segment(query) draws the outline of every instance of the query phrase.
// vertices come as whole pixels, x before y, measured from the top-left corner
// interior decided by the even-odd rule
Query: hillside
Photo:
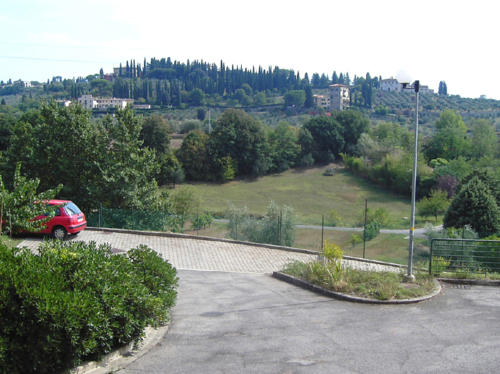
[[[391,121],[403,123],[411,122],[414,109],[414,96],[409,92],[398,93],[379,91],[381,77],[356,77],[350,78],[348,73],[333,73],[331,77],[324,74],[301,75],[292,69],[283,69],[276,66],[265,69],[261,67],[244,68],[240,66],[226,66],[222,61],[218,64],[195,61],[180,62],[166,58],[157,59],[153,58],[149,61],[144,60],[143,65],[132,59],[109,73],[100,72],[86,77],[67,79],[56,77],[46,82],[31,82],[17,81],[0,82],[0,99],[3,103],[28,107],[31,101],[41,99],[74,100],[84,94],[91,94],[97,97],[114,97],[134,99],[136,104],[150,104],[152,110],[181,121],[196,118],[193,114],[197,108],[211,108],[215,116],[227,108],[243,108],[263,122],[272,126],[284,119],[298,126],[311,116],[324,111],[313,106],[312,94],[326,94],[329,84],[341,83],[351,86],[351,106],[365,113],[374,121]],[[452,95],[442,95],[421,93],[421,125],[430,124],[438,118],[440,112],[445,109],[456,109],[466,121],[471,118],[488,118],[500,127],[500,101],[486,98],[473,99]]]

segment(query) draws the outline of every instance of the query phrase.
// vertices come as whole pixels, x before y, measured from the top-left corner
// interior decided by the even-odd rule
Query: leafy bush
[[[439,275],[449,267],[451,263],[452,262],[442,257],[437,257],[433,259],[432,266],[432,270],[434,274]]]
[[[334,282],[338,280],[340,276],[342,269],[342,264],[343,250],[337,245],[333,243],[329,243],[326,239],[323,246],[323,254],[326,261],[327,271],[330,277],[332,282]]]
[[[358,244],[363,242],[363,238],[358,234],[352,234],[350,239],[349,242],[352,246],[353,247],[357,245]]]
[[[327,213],[325,218],[326,218],[325,224],[331,226],[339,226],[343,225],[344,222],[342,218],[338,212],[336,210],[332,209]]]
[[[21,175],[21,163],[17,162],[13,180],[13,187],[10,192],[5,186],[1,174],[0,177],[0,235],[3,231],[3,223],[7,223],[9,233],[17,233],[23,230],[32,231],[39,231],[50,218],[50,214],[55,214],[56,206],[49,206],[45,202],[55,197],[63,189],[61,184],[57,188],[38,193],[37,190],[40,183],[40,179],[30,179]],[[47,215],[45,219],[37,220],[33,220],[34,217],[40,216],[43,214]]]
[[[74,366],[88,359],[96,359],[121,345],[140,340],[147,325],[157,326],[167,320],[169,308],[174,305],[177,281],[175,268],[163,260],[152,250],[144,246],[131,250],[129,257],[122,255],[113,255],[110,246],[79,242],[68,243],[55,241],[43,243],[36,256],[27,249],[10,248],[0,244],[0,313],[2,320],[0,327],[0,371],[12,373],[54,373]]]
[[[252,217],[248,214],[247,208],[239,209],[231,206],[227,215],[229,219],[228,228],[230,237],[237,240],[247,240],[253,242],[279,245],[292,246],[295,239],[295,226],[293,222],[293,209],[287,206],[280,207],[272,201],[268,207],[268,212],[263,218],[259,219]]]
[[[364,235],[365,235],[365,240],[367,241],[371,240],[377,236],[379,234],[380,230],[380,223],[376,221],[372,221],[372,222],[367,223]]]
[[[203,213],[205,214],[198,215],[194,218],[192,220],[192,228],[196,230],[199,230],[208,227],[212,224],[214,218],[213,217],[210,213]]]

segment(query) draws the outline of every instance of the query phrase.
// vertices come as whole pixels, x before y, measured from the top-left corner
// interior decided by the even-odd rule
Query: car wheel
[[[64,227],[59,226],[55,228],[54,227],[53,234],[54,238],[60,240],[65,240],[67,236],[67,233]]]

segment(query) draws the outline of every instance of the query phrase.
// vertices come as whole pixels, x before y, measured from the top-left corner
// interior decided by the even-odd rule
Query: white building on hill
[[[128,104],[132,105],[134,101],[133,99],[115,98],[95,98],[91,95],[83,95],[78,99],[78,103],[82,105],[85,109],[102,109],[115,108],[124,109]]]
[[[380,90],[384,91],[393,92],[401,92],[402,90],[402,84],[397,81],[399,80],[392,78],[388,78],[390,79],[384,79],[380,80]]]

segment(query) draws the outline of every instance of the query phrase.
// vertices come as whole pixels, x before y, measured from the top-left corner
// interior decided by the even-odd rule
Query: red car
[[[87,224],[85,216],[77,206],[73,202],[66,200],[49,200],[47,204],[54,206],[54,205],[59,207],[55,210],[55,216],[48,221],[45,225],[45,228],[36,233],[48,234],[52,234],[54,238],[63,240],[70,234],[75,235],[82,231],[86,228]],[[36,217],[36,219],[42,219],[48,216],[46,214],[42,216]]]

